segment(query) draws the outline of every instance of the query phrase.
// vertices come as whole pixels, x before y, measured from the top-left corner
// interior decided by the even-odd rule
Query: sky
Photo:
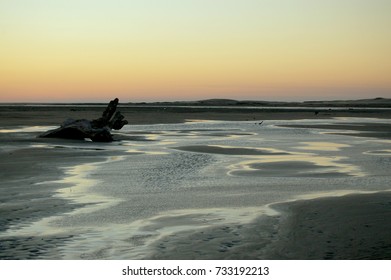
[[[0,0],[0,102],[105,102],[117,96],[121,102],[196,100],[215,98],[226,98],[244,100],[314,100],[353,99],[382,97],[391,98],[391,0],[45,0]]]

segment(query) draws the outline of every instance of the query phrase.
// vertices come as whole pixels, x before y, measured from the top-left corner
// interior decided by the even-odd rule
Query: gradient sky
[[[0,0],[0,102],[32,102],[105,101],[118,96],[121,102],[179,100],[195,100],[211,98],[224,98],[266,100],[313,100],[385,97],[391,98],[391,0],[385,0],[46,0]]]

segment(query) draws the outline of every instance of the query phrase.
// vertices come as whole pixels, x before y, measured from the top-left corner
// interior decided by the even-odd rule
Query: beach
[[[38,138],[40,133],[58,126],[67,118],[94,119],[100,115],[104,106],[40,105],[3,105],[0,112],[0,259],[391,259],[391,221],[391,195],[389,191],[391,156],[391,110],[371,108],[271,108],[135,106],[119,106],[129,123],[123,129],[114,132],[116,141],[109,143],[98,143],[87,141]]]

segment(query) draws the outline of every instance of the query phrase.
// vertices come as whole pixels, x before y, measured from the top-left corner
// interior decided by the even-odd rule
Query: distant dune
[[[210,99],[195,101],[183,101],[161,102],[152,102],[148,103],[144,102],[138,103],[127,103],[132,105],[165,106],[249,106],[284,107],[368,107],[391,108],[391,98],[384,98],[378,97],[371,99],[348,100],[312,101],[295,102],[273,101],[237,100],[229,99]]]

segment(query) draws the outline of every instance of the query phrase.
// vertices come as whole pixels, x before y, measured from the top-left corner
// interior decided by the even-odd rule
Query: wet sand
[[[64,177],[67,169],[75,165],[95,161],[103,160],[114,153],[103,150],[97,150],[93,147],[89,147],[87,142],[85,149],[69,148],[80,142],[69,140],[53,139],[49,141],[53,148],[46,148],[47,140],[38,138],[36,133],[28,133],[22,138],[9,138],[5,135],[0,133],[0,142],[3,146],[0,150],[0,170],[1,175],[0,194],[0,234],[8,230],[17,230],[38,221],[55,216],[61,216],[87,206],[86,203],[71,202],[58,196],[58,191],[67,187],[66,183],[55,183]],[[41,232],[44,235],[34,236],[0,236],[0,259],[62,259],[63,257],[58,247],[75,236],[71,234],[55,234]],[[44,184],[41,182],[49,182]]]
[[[365,259],[370,260],[391,259],[391,241],[390,237],[391,227],[391,194],[387,192],[372,194],[360,194],[305,200],[277,204],[270,206],[279,212],[274,216],[262,216],[247,225],[230,224],[206,230],[194,232],[189,231],[178,236],[174,235],[160,240],[155,245],[156,251],[147,258],[154,259],[231,259],[326,260],[336,259],[343,260],[352,260]]]
[[[384,123],[378,124],[368,123],[362,122],[364,123],[354,124],[349,123],[341,124],[329,124],[307,125],[284,125],[284,127],[300,128],[311,129],[319,129],[336,130],[333,132],[327,132],[329,133],[339,135],[343,135],[363,137],[369,137],[387,139],[391,139],[391,123],[387,120],[385,120]],[[342,130],[344,131],[348,130],[350,132],[338,132]]]
[[[369,259],[375,260],[382,259],[391,259],[391,241],[390,237],[391,229],[391,192],[381,192],[374,194],[360,194],[300,201],[274,206],[284,213],[281,219],[277,236],[266,254],[266,258],[273,259]]]
[[[186,229],[160,238],[150,245],[150,250],[140,258],[149,259],[391,259],[391,196],[387,191],[373,194],[359,194],[303,200],[273,204],[271,208],[277,211],[272,215],[259,215],[256,219],[242,223],[237,222],[220,224],[208,220],[201,231],[195,224],[196,231]],[[64,177],[66,167],[92,162],[102,161],[109,156],[123,154],[101,146],[98,150],[95,145],[87,142],[80,148],[79,142],[51,139],[49,149],[45,146],[48,140],[36,138],[37,133],[20,133],[16,137],[6,133],[0,133],[0,166],[1,174],[0,197],[0,233],[10,229],[18,229],[45,218],[66,215],[87,205],[79,202],[72,203],[55,195],[65,185],[38,183],[58,180]],[[324,118],[349,116],[390,118],[388,111],[370,112],[328,112],[316,116],[311,112],[291,112],[207,111],[184,112],[159,108],[154,110],[136,110],[128,108],[122,111],[131,123],[174,123],[192,119],[254,120],[279,119]],[[0,236],[0,259],[62,259],[66,257],[60,248],[80,237],[70,233],[56,233],[44,232],[35,236]],[[101,108],[96,109],[44,108],[8,107],[0,112],[0,129],[34,125],[58,125],[68,117],[92,119],[100,115]],[[270,176],[278,176],[281,170],[286,177],[304,176],[303,170],[309,174],[322,174],[325,179],[337,176],[349,177],[348,172],[330,171],[329,167],[306,162],[282,161],[272,164],[259,162],[247,164],[249,171],[232,171],[234,175],[264,178]],[[288,125],[293,128],[318,129],[337,134],[339,130],[350,130],[356,133],[341,132],[342,135],[371,137],[385,140],[390,139],[388,119],[382,124],[374,125],[370,123],[327,125]],[[241,156],[289,156],[289,153],[270,150],[262,148],[253,149],[211,145],[172,147],[171,148],[193,153]],[[174,225],[180,223],[177,217],[167,216],[163,223]],[[132,140],[146,141],[142,136],[132,135]],[[381,154],[386,155],[388,150],[378,150]],[[87,256],[84,258],[99,258],[99,255]]]

